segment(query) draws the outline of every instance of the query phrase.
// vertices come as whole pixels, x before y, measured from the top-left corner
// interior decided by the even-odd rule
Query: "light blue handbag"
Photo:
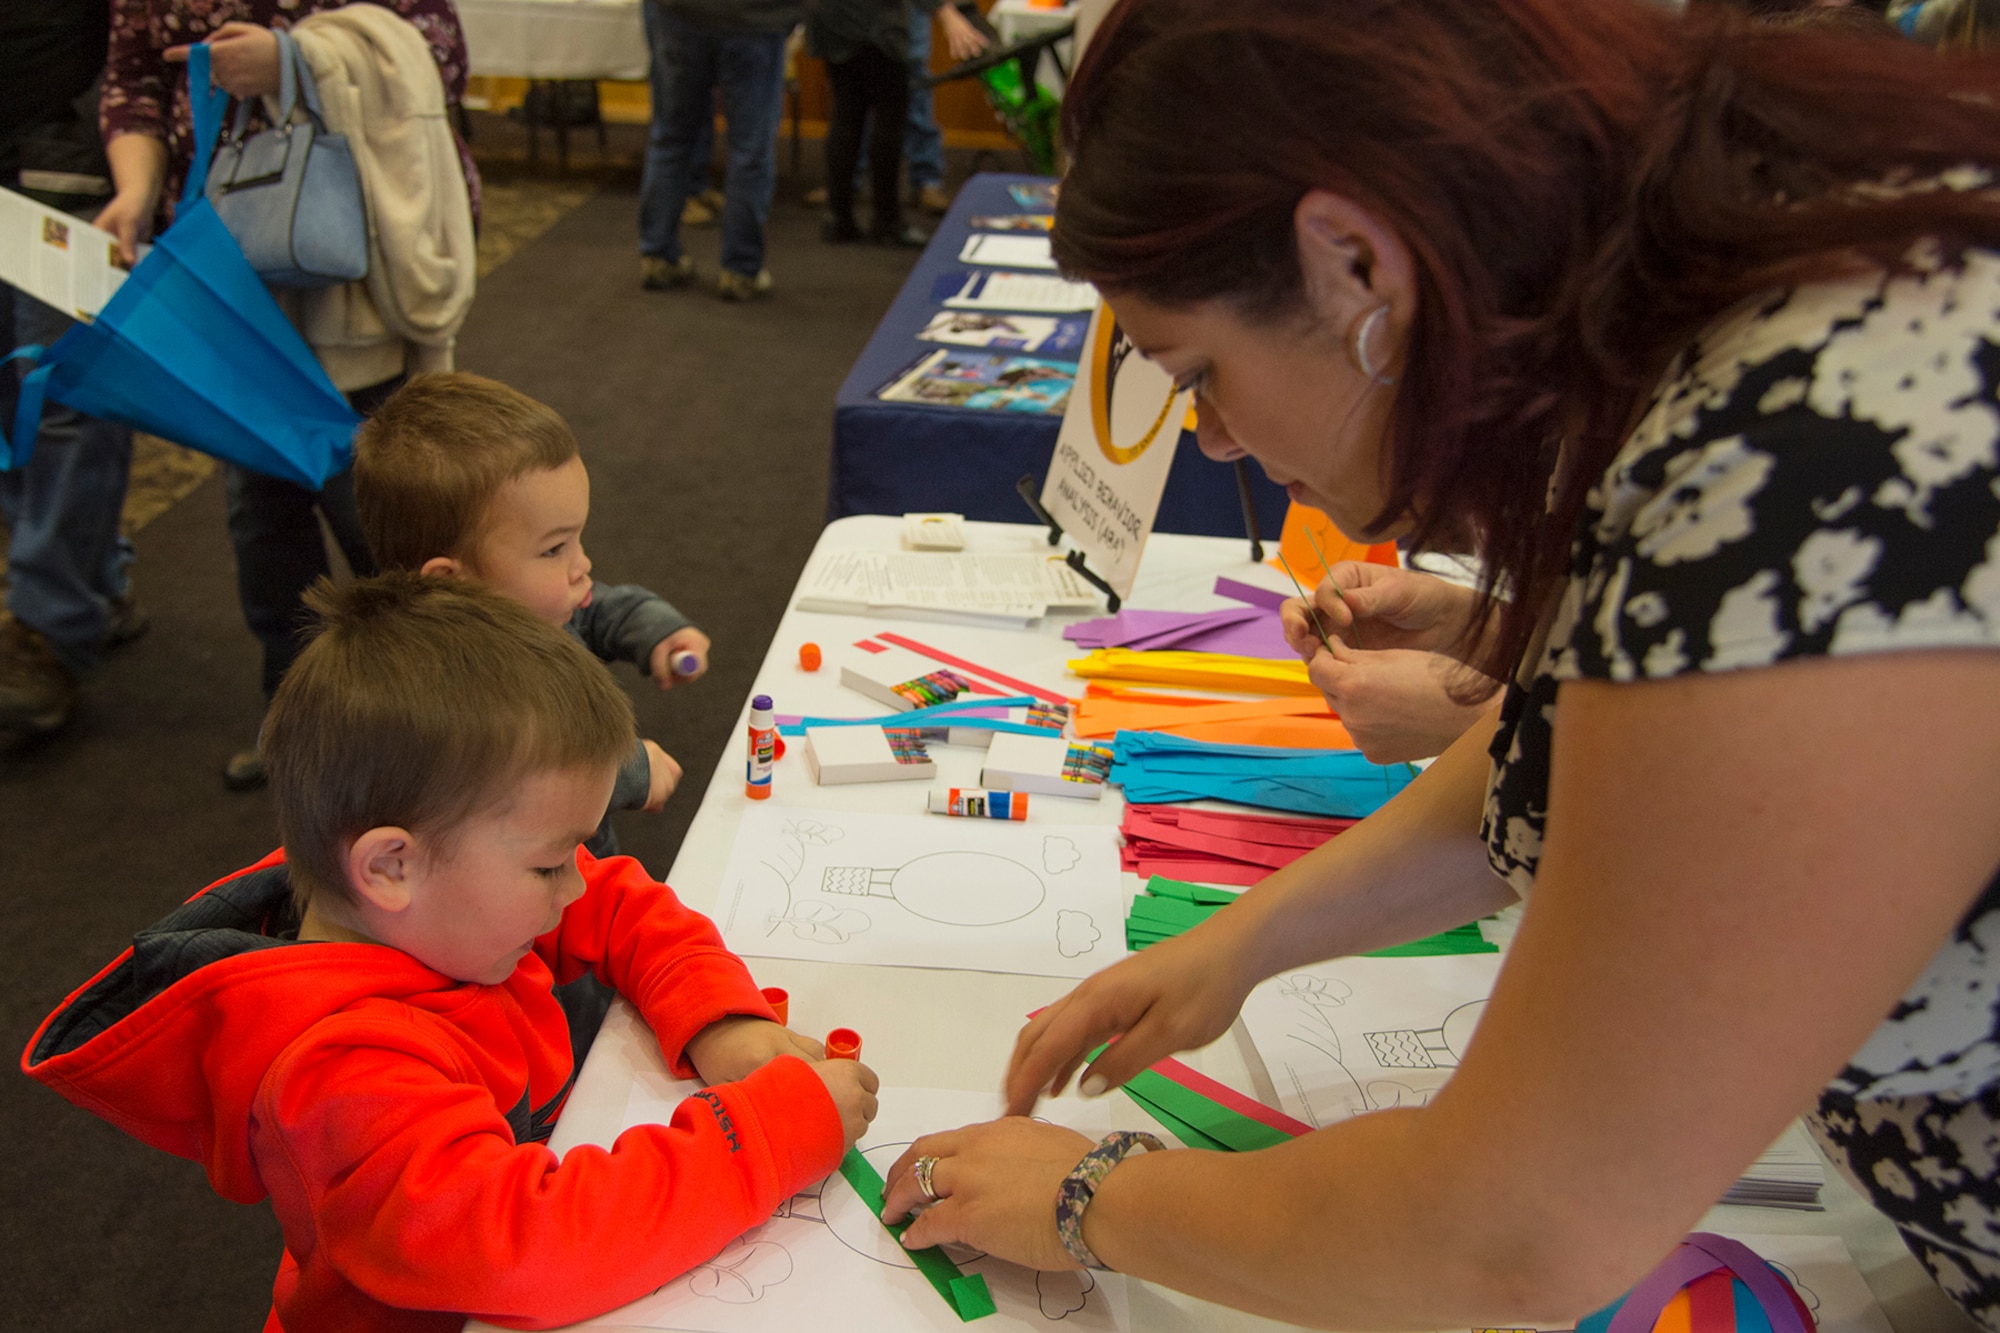
[[[230,134],[217,148],[206,177],[205,194],[260,278],[277,287],[312,288],[359,280],[368,270],[367,218],[359,178],[346,137],[327,131],[312,75],[290,34],[278,31],[280,80],[277,125],[249,136],[250,99],[240,100]],[[307,118],[294,122],[294,108],[302,103]]]

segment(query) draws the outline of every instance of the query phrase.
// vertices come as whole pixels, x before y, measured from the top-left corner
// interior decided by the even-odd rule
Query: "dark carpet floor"
[[[460,345],[459,366],[506,380],[562,411],[578,433],[594,485],[587,545],[600,579],[649,585],[687,611],[716,640],[710,677],[664,695],[621,667],[643,728],[686,765],[690,790],[658,816],[620,815],[620,839],[656,873],[665,873],[711,769],[733,737],[737,710],[822,522],[833,393],[908,269],[906,253],[823,246],[795,179],[783,178],[769,236],[776,297],[759,305],[727,305],[708,289],[646,294],[637,285],[634,188],[630,170],[609,172],[599,190],[486,279]],[[51,741],[0,755],[0,926],[13,960],[0,987],[0,1044],[18,1053],[44,1015],[150,923],[204,884],[264,854],[275,842],[268,795],[227,795],[219,784],[219,761],[251,739],[259,718],[255,652],[237,607],[219,480],[212,478],[139,533],[139,589],[154,626],[89,685],[72,727]],[[67,1330],[251,1330],[261,1325],[281,1244],[267,1207],[230,1204],[212,1195],[198,1166],[143,1147],[16,1073],[1,1080],[0,1328]],[[690,232],[690,252],[713,275],[716,233]],[[596,170],[582,150],[572,172]]]

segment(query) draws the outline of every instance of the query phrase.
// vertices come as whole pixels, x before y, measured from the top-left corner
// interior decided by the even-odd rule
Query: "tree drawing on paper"
[[[1346,1083],[1331,1089],[1309,1086],[1306,1076],[1291,1061],[1284,1061],[1285,1072],[1308,1121],[1319,1128],[1333,1119],[1399,1106],[1426,1105],[1431,1092],[1390,1079],[1372,1079],[1365,1084],[1347,1066],[1335,1017],[1352,997],[1352,989],[1342,980],[1301,973],[1283,979],[1278,990],[1293,1012],[1293,1021],[1285,1035],[1322,1056]]]
[[[689,1291],[695,1295],[731,1304],[753,1304],[761,1299],[766,1289],[784,1282],[792,1276],[794,1266],[790,1251],[776,1242],[754,1239],[762,1227],[758,1227],[732,1242],[712,1259],[690,1270],[686,1277]]]
[[[812,818],[787,819],[773,846],[759,862],[783,885],[786,899],[785,911],[767,917],[767,936],[786,926],[798,938],[826,944],[840,944],[869,929],[873,922],[865,912],[816,901],[794,904],[791,889],[804,868],[809,848],[831,846],[845,837],[845,830]]]
[[[993,926],[1021,920],[1041,907],[1047,890],[1039,876],[1018,861],[986,852],[950,851],[921,855],[897,868],[829,867],[822,876],[821,890],[831,895],[891,898],[915,916],[941,924],[959,926]]]

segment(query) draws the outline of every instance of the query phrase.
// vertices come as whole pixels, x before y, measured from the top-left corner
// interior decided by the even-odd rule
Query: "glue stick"
[[[670,655],[670,668],[675,677],[690,678],[698,674],[702,666],[702,659],[699,653],[692,650],[683,650]]]
[[[748,752],[746,768],[746,795],[753,800],[768,799],[771,794],[777,735],[772,700],[768,695],[759,694],[753,697],[748,726]]]
[[[1027,818],[1028,796],[1024,792],[950,788],[930,791],[929,808],[932,813],[954,816],[1022,821]]]
[[[860,1035],[852,1029],[844,1028],[837,1028],[829,1032],[823,1044],[828,1059],[840,1059],[859,1060],[862,1043]]]

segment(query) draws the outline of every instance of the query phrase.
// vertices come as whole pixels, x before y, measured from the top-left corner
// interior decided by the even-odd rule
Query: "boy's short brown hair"
[[[316,634],[286,675],[266,715],[261,742],[299,911],[320,892],[353,903],[344,859],[355,838],[370,828],[394,826],[439,836],[449,848],[452,831],[529,773],[617,766],[635,747],[635,719],[630,701],[596,659],[564,629],[544,623],[514,600],[466,581],[399,572],[337,586],[323,579],[305,598],[320,620]]]
[[[545,405],[498,381],[464,372],[418,374],[392,396],[361,427],[355,439],[354,483],[357,507],[372,554],[381,570],[417,570],[435,556],[468,557],[476,546],[493,496],[503,484],[531,471],[558,468],[579,454],[576,439],[560,415]]]

